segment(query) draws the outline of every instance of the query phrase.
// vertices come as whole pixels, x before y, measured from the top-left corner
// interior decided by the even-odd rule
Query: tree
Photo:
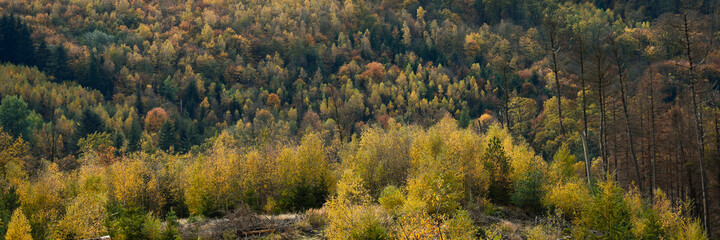
[[[179,239],[180,234],[178,230],[179,223],[175,212],[174,209],[171,208],[167,215],[165,219],[167,223],[164,231],[162,237],[163,240],[175,240]]]
[[[31,128],[30,111],[27,104],[23,99],[16,96],[6,96],[2,101],[0,108],[0,126],[6,131],[15,137],[21,136],[26,139],[30,137]]]
[[[93,51],[89,57],[89,62],[84,76],[79,83],[83,86],[91,88],[98,90],[108,99],[112,98],[113,88],[113,83],[112,74],[108,73],[104,68],[104,58]]]
[[[571,48],[575,57],[579,63],[579,75],[582,103],[583,131],[581,135],[583,144],[583,150],[588,184],[591,184],[591,174],[590,167],[591,165],[589,153],[589,141],[588,137],[589,131],[588,125],[589,121],[588,117],[588,98],[587,94],[588,80],[586,73],[588,58],[589,45],[593,40],[592,31],[598,26],[606,22],[612,12],[608,12],[600,10],[590,3],[574,4],[567,3],[559,9],[565,17],[567,27],[571,34],[573,40],[575,40]]]
[[[705,92],[702,88],[702,80],[698,74],[698,70],[705,63],[707,55],[712,47],[711,45],[713,37],[708,35],[707,17],[692,9],[694,6],[690,6],[690,1],[680,3],[682,6],[677,11],[677,13],[668,13],[660,17],[658,21],[661,27],[660,32],[664,33],[671,48],[679,49],[687,62],[682,65],[685,75],[684,77],[685,83],[690,89],[690,101],[692,106],[695,124],[694,128],[695,132],[695,139],[697,147],[697,154],[700,171],[702,202],[702,217],[706,230],[710,231],[708,203],[708,191],[705,164],[705,144],[702,107],[703,109],[703,99],[700,93]]]
[[[10,240],[32,240],[31,231],[31,227],[28,220],[24,214],[21,208],[19,208],[13,212],[11,220],[8,226],[8,230],[6,236],[5,234],[5,239]]]
[[[149,132],[155,132],[160,130],[163,125],[168,119],[168,114],[163,108],[157,107],[155,108],[154,108],[148,112],[146,117],[145,118],[145,129]]]
[[[44,40],[40,40],[40,42],[35,50],[35,56],[37,56],[37,59],[35,59],[35,64],[40,70],[47,71],[49,70],[48,65],[49,67],[49,62],[52,61],[52,55],[49,47],[47,44]]]
[[[281,101],[278,95],[274,93],[269,93],[266,102],[267,106],[268,105],[275,109],[279,108],[281,103]]]
[[[561,135],[565,138],[565,130],[563,124],[562,110],[562,106],[561,102],[562,96],[561,86],[559,80],[559,68],[558,63],[557,56],[560,51],[561,47],[559,37],[560,37],[561,23],[560,16],[557,15],[555,11],[549,9],[550,13],[545,14],[544,24],[546,28],[547,33],[549,42],[548,41],[549,46],[548,50],[551,56],[552,68],[554,75],[556,91],[557,95],[558,107],[558,113],[559,123]]]
[[[142,135],[142,131],[140,122],[138,120],[134,120],[131,126],[130,131],[127,138],[128,140],[127,151],[130,152],[134,152],[140,150],[141,146],[140,147],[140,142]]]
[[[490,181],[489,194],[490,199],[497,204],[505,204],[509,203],[512,187],[512,183],[509,176],[510,170],[509,159],[506,155],[499,137],[492,137],[489,142],[484,156],[485,162],[485,167],[488,172],[492,174]]]
[[[68,58],[67,53],[63,45],[59,45],[54,48],[54,50],[50,60],[48,62],[47,71],[51,73],[55,78],[55,82],[62,82],[67,81],[72,79],[72,74],[70,71],[68,64]]]
[[[188,152],[191,148],[193,146],[198,144],[200,140],[200,133],[199,128],[201,128],[196,121],[178,120],[176,126],[178,133],[178,140],[175,146],[175,151],[182,153]]]
[[[625,118],[625,128],[628,139],[628,143],[631,155],[630,155],[634,165],[637,184],[641,192],[644,190],[644,178],[640,171],[640,167],[635,148],[635,142],[633,136],[634,136],[630,126],[630,118],[626,94],[626,88],[625,84],[626,70],[624,59],[619,45],[617,41],[623,37],[622,33],[618,34],[611,32],[611,35],[608,37],[608,41],[611,47],[618,74],[620,94],[620,97],[623,109],[623,113]]]
[[[467,128],[469,125],[470,121],[470,117],[468,109],[465,107],[464,107],[461,112],[458,121],[458,123],[461,128]]]
[[[31,37],[31,29],[19,18],[12,15],[4,15],[0,20],[0,45],[4,46],[0,48],[0,62],[8,62],[16,64],[29,66],[34,65],[36,60],[35,51]]]
[[[82,138],[90,134],[97,132],[105,132],[105,124],[103,120],[96,112],[89,108],[85,108],[82,112],[79,125],[76,134],[77,139]]]
[[[177,141],[176,132],[174,128],[174,124],[170,121],[165,121],[162,126],[159,133],[158,143],[158,147],[163,150],[168,151],[173,146],[174,146]]]
[[[135,106],[137,113],[139,116],[145,113],[144,105],[142,99],[142,87],[140,86],[138,86],[135,93]]]

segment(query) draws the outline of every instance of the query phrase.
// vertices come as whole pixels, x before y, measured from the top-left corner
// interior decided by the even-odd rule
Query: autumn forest
[[[705,0],[249,0],[0,0],[0,237],[7,239],[93,239],[108,236],[112,239],[538,239],[719,239],[720,231],[720,1]]]

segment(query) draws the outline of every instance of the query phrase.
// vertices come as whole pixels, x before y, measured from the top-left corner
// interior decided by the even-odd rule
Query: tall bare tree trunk
[[[510,89],[509,79],[507,79],[508,71],[507,67],[503,67],[502,74],[503,74],[504,88],[504,103],[505,121],[506,127],[509,132],[511,128],[510,114],[509,111]]]
[[[713,108],[714,117],[715,139],[716,160],[715,164],[717,169],[716,170],[716,175],[717,173],[716,179],[719,183],[720,181],[720,125],[719,120],[720,122],[720,117],[718,113],[718,108],[717,99],[714,95],[713,97],[715,104]]]
[[[593,46],[594,50],[596,65],[596,71],[598,83],[598,98],[600,114],[600,120],[599,133],[598,140],[600,153],[602,161],[601,163],[602,173],[602,179],[606,179],[606,178],[609,173],[609,164],[607,152],[606,131],[606,121],[605,98],[604,86],[605,76],[605,72],[603,68],[603,64],[605,60],[603,52],[600,46]]]
[[[560,50],[558,39],[559,29],[559,23],[554,19],[550,18],[545,20],[545,24],[547,28],[549,40],[550,40],[550,48],[549,48],[552,58],[552,69],[555,76],[555,82],[557,94],[558,114],[560,131],[564,141],[565,139],[565,131],[563,123],[561,99],[562,99],[562,95],[561,86],[559,82],[559,70],[557,60],[557,55]]]
[[[643,192],[643,178],[640,172],[640,167],[637,158],[634,146],[634,141],[632,132],[630,126],[630,121],[626,98],[625,90],[624,75],[624,64],[620,58],[619,50],[615,43],[614,36],[610,36],[609,39],[613,52],[618,71],[618,75],[620,87],[621,97],[621,102],[623,107],[623,111],[625,119],[625,123],[626,133],[628,137],[628,146],[631,154],[631,158],[633,162],[635,169],[636,180],[639,188],[640,192]]]
[[[613,152],[614,168],[613,166],[614,171],[616,171],[614,175],[615,177],[615,181],[618,181],[618,176],[617,172],[618,170],[618,149],[617,142],[618,142],[617,138],[617,134],[613,134]],[[617,119],[616,110],[617,110],[614,106],[612,110],[613,125],[617,125]]]
[[[656,135],[655,115],[654,92],[654,74],[650,79],[650,109],[651,131],[651,143],[652,147],[651,152],[652,183],[652,186],[650,190],[651,196],[654,202],[655,190],[657,187],[657,180],[656,157],[656,140],[655,133]]]
[[[578,34],[579,53],[580,67],[580,76],[582,92],[582,104],[583,126],[583,131],[581,135],[582,139],[584,158],[585,161],[587,181],[589,186],[591,185],[591,173],[590,168],[591,162],[588,155],[587,136],[588,131],[587,108],[586,90],[585,75],[584,56],[585,48],[583,38],[581,34]]]
[[[710,226],[708,222],[708,216],[707,183],[704,158],[704,135],[702,119],[702,114],[699,108],[697,89],[697,78],[695,75],[695,64],[693,58],[692,51],[693,43],[690,38],[691,30],[687,11],[682,11],[683,23],[683,31],[685,43],[685,51],[689,65],[688,72],[690,82],[691,96],[691,102],[693,106],[693,110],[695,121],[695,126],[699,166],[700,170],[702,202],[703,207],[702,212],[703,220],[706,231],[710,233]]]

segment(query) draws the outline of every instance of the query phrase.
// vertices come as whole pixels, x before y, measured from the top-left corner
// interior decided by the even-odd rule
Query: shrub
[[[561,212],[565,217],[575,217],[579,216],[583,208],[591,198],[589,190],[586,186],[586,184],[580,180],[576,180],[565,183],[557,183],[550,186],[544,198],[545,206],[549,207]]]
[[[363,188],[362,180],[352,169],[344,170],[342,177],[337,186],[337,192],[326,204],[329,222],[325,234],[329,239],[391,239],[387,228],[389,217],[382,208],[376,206],[372,206],[370,197],[366,189]]]
[[[387,210],[393,212],[404,204],[405,200],[405,196],[401,189],[394,186],[388,186],[383,189],[378,200],[382,207]]]
[[[162,229],[160,221],[152,216],[152,215],[134,207],[130,208],[126,208],[116,205],[110,205],[108,208],[108,218],[107,223],[110,235],[118,239],[160,239],[162,236]]]
[[[674,207],[673,204],[662,191],[656,189],[654,203],[652,207],[653,211],[657,214],[659,225],[665,235],[670,239],[698,240],[707,239],[705,232],[701,226],[701,222],[695,219],[689,219],[682,216],[684,208]]]
[[[231,147],[234,143],[231,137],[224,131],[215,141],[213,145],[212,150],[207,156],[196,159],[191,165],[186,168],[186,187],[184,188],[185,200],[191,214],[195,215],[218,216],[228,212],[236,206],[241,200],[243,193],[240,184],[246,182],[241,173],[240,166],[242,159],[240,155],[235,151]]]
[[[326,226],[328,222],[327,215],[322,209],[308,209],[303,216],[302,220],[297,223],[297,225],[299,228],[309,232],[309,231],[321,229]]]
[[[460,210],[456,213],[454,217],[444,222],[445,229],[446,239],[459,239],[465,240],[474,239],[477,232],[477,230],[473,223],[472,219],[467,211]]]
[[[581,216],[575,221],[574,236],[579,239],[590,238],[615,239],[629,239],[637,237],[632,232],[632,215],[627,203],[624,199],[623,191],[614,181],[607,181],[599,184],[600,190],[596,195],[592,197],[591,201],[583,206]]]

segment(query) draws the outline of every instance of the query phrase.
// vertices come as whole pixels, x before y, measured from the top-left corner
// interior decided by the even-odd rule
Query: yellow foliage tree
[[[110,168],[112,179],[111,184],[116,202],[117,201],[126,206],[140,206],[145,184],[141,175],[144,171],[142,161],[133,159],[125,159],[127,160],[115,164]]]
[[[216,138],[211,151],[208,156],[199,157],[186,170],[187,179],[185,189],[185,195],[186,203],[191,213],[197,215],[203,215],[223,213],[230,211],[241,200],[242,190],[239,185],[244,181],[241,177],[241,172],[240,165],[242,160],[240,154],[232,148],[235,140],[225,131]]]
[[[15,210],[11,218],[11,220],[8,226],[8,230],[5,237],[6,240],[32,240],[31,231],[31,227],[27,219],[23,213],[21,208],[17,208],[19,209]]]
[[[83,239],[96,237],[105,235],[107,230],[104,224],[107,216],[106,212],[107,196],[102,193],[85,193],[78,196],[67,206],[65,215],[53,227],[54,230],[52,234],[54,239]]]

